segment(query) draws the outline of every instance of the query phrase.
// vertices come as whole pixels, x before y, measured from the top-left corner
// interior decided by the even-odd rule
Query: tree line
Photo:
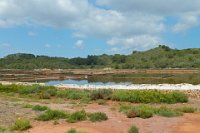
[[[42,69],[46,68],[49,69],[75,69],[98,68],[102,68],[125,69],[152,69],[175,68],[186,68],[191,69],[196,68],[200,68],[200,48],[184,49],[183,50],[173,49],[169,47],[164,45],[159,45],[161,46],[145,51],[134,51],[129,55],[120,55],[122,54],[109,55],[105,54],[101,55],[89,55],[85,58],[78,57],[74,58],[52,57],[46,56],[42,56],[30,54],[20,53],[8,55],[5,57],[0,59],[0,69]]]

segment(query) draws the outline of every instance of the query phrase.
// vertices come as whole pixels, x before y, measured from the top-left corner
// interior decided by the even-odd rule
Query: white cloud
[[[174,15],[186,13],[191,12],[199,12],[200,10],[200,1],[198,0],[176,0],[136,0],[125,0],[127,1],[121,0],[97,0],[97,5],[103,6],[107,6],[115,10],[117,10],[123,12],[129,12],[133,13],[137,12],[141,12],[153,14],[166,15],[170,15],[168,16]]]
[[[159,44],[160,40],[158,37],[154,36],[144,35],[140,35],[142,36],[136,36],[124,38],[114,38],[110,39],[107,43],[113,46],[118,46],[120,47],[122,43],[123,45],[124,43],[123,47],[120,48],[121,50],[121,48],[126,49],[131,49],[129,48],[137,49],[139,48],[140,50],[144,50],[157,46]]]
[[[177,22],[170,29],[175,32],[181,32],[189,29],[199,24],[200,8],[200,0],[167,0],[169,1],[163,0],[97,0],[98,6],[93,5],[87,0],[0,0],[0,28],[23,25],[38,25],[69,29],[74,31],[73,37],[81,39],[90,36],[106,40],[109,44],[113,44],[127,47],[134,49],[143,49],[154,46],[158,41],[162,40],[160,36],[168,27],[165,20],[169,17],[174,17],[178,19]],[[99,6],[109,6],[108,11],[104,8],[99,8]],[[30,37],[35,34],[33,33],[29,32]],[[81,43],[79,47],[81,47]]]
[[[175,26],[174,24],[173,31],[176,32],[182,32],[187,30],[198,25],[199,23],[199,18],[195,16],[187,16],[189,15],[185,16],[182,17],[180,22],[178,22]]]
[[[84,41],[82,40],[77,40],[75,44],[75,48],[82,49],[84,48]]]

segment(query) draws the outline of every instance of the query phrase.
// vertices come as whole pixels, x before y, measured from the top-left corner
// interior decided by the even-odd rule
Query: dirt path
[[[182,121],[175,127],[174,132],[175,133],[200,133],[200,114],[185,114],[184,116],[184,120]]]

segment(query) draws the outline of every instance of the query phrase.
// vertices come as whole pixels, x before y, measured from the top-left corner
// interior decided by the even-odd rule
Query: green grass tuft
[[[80,110],[82,111],[77,111],[71,114],[67,120],[67,122],[74,123],[80,121],[88,120],[87,119],[87,115],[85,111],[86,110]]]
[[[168,117],[177,117],[183,115],[182,113],[171,109],[164,107],[160,107],[162,108],[157,109],[156,114],[161,116]]]
[[[95,122],[99,122],[107,120],[108,118],[106,114],[101,112],[95,112],[97,113],[93,113],[89,115],[89,117],[90,121]]]
[[[17,119],[14,124],[12,128],[13,130],[22,131],[26,130],[32,127],[31,126],[31,125],[29,121],[24,119]]]
[[[135,126],[133,124],[133,127],[132,125],[128,131],[128,133],[139,133],[139,129]]]
[[[57,110],[47,110],[46,112],[40,115],[35,119],[41,121],[46,121],[60,119],[65,119],[69,117],[69,113],[63,111]]]
[[[49,108],[45,106],[36,105],[32,107],[32,110],[37,111],[44,111],[49,109]]]
[[[130,118],[139,117],[144,119],[152,117],[154,113],[154,110],[151,108],[147,106],[141,105],[140,106],[136,106],[130,109],[127,113],[127,117]]]
[[[88,132],[80,131],[75,130],[77,129],[72,128],[70,129],[65,133],[86,133]]]
[[[185,113],[193,113],[197,111],[197,109],[190,107],[180,107],[182,108],[177,108],[176,111],[177,111]]]

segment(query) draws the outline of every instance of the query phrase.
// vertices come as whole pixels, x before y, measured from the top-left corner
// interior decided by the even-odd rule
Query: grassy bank
[[[183,103],[188,102],[188,97],[183,92],[177,91],[173,91],[169,92],[154,90],[111,90],[107,89],[93,90],[79,90],[71,89],[63,90],[59,90],[54,87],[50,86],[44,86],[34,85],[30,86],[14,85],[1,85],[0,83],[0,93],[4,94],[15,95],[16,95],[41,99],[48,99],[59,98],[77,100],[87,101],[103,99],[104,100],[108,100],[119,101],[137,103],[167,103],[171,104],[176,103]]]
[[[197,109],[196,108],[188,107],[171,108],[168,108],[164,106],[160,107],[153,107],[145,105],[131,106],[126,105],[122,105],[119,110],[119,112],[121,112],[125,114],[128,118],[132,118],[139,117],[144,119],[152,117],[155,115],[157,115],[165,117],[176,117],[181,116],[185,113],[193,113],[197,111]]]

